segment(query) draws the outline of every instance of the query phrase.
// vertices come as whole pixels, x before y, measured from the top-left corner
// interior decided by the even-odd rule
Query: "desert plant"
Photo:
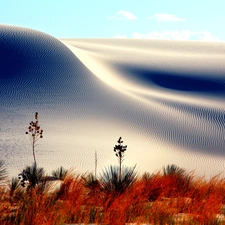
[[[163,175],[166,177],[170,177],[174,179],[174,184],[178,190],[179,188],[183,194],[184,193],[187,192],[190,187],[192,178],[192,176],[186,173],[185,169],[179,167],[173,164],[172,165],[168,165],[168,166],[163,168]]]
[[[27,166],[18,176],[19,177],[21,186],[23,187],[27,186],[28,190],[29,189],[33,187],[34,187],[43,180],[44,174],[44,169],[42,168],[37,168],[37,165],[35,163],[31,166]]]
[[[68,174],[68,170],[64,169],[62,166],[60,167],[56,170],[53,171],[52,174],[56,179],[60,180],[64,180],[67,174]]]
[[[9,183],[8,187],[9,189],[9,193],[8,191],[9,195],[10,203],[11,205],[15,205],[19,202],[20,202],[23,197],[23,196],[25,192],[23,188],[22,188],[20,184],[20,180],[16,177],[13,177]]]
[[[118,144],[119,145],[115,145],[114,148],[114,152],[116,152],[115,156],[116,155],[117,156],[119,163],[119,179],[121,182],[122,170],[122,163],[124,159],[124,155],[126,150],[127,150],[127,145],[125,146],[122,145],[123,141],[122,142],[122,137],[120,137],[117,142]]]
[[[224,224],[224,219],[225,179],[218,177],[209,180],[202,177],[195,177],[191,182],[191,188],[185,193],[186,198],[181,196],[182,190],[175,185],[176,177],[173,173],[169,175],[165,176],[160,172],[156,174],[146,173],[139,179],[135,178],[135,182],[121,193],[121,186],[117,185],[119,192],[115,192],[107,183],[105,190],[103,186],[96,187],[95,192],[85,186],[83,180],[80,175],[71,174],[69,172],[64,181],[58,182],[61,186],[52,192],[42,191],[38,191],[43,182],[39,183],[36,187],[27,191],[19,185],[11,197],[10,191],[0,190],[0,224],[67,224],[117,224],[182,224]],[[88,185],[92,186],[95,181],[94,173],[85,175]],[[118,185],[119,170],[119,166],[117,165],[115,179]],[[122,181],[127,172],[127,168],[123,168]],[[114,168],[107,167],[107,172],[114,174],[115,172],[111,172]],[[166,195],[174,188],[173,195],[169,196]],[[16,180],[12,182],[13,189],[16,188]],[[110,183],[113,177],[108,173],[109,181]],[[102,181],[101,175],[98,182]],[[89,189],[92,193],[90,195]]]
[[[11,180],[10,184],[9,182],[10,196],[12,196],[13,194],[17,189],[19,185],[19,179],[16,177],[12,177]]]
[[[85,187],[87,187],[91,189],[95,189],[95,188],[99,187],[99,182],[92,173],[87,174],[89,175],[83,175],[81,178],[83,179]]]
[[[101,176],[101,184],[104,190],[111,192],[121,193],[123,192],[134,183],[137,173],[135,169],[136,169],[136,164],[135,166],[130,168],[128,167],[123,168],[123,173],[121,174],[120,175],[121,169],[120,167],[112,166],[112,165],[103,170],[103,174]]]
[[[185,172],[185,170],[173,164],[171,165],[167,165],[167,167],[163,167],[163,172],[164,176],[175,175],[182,176]]]
[[[142,180],[147,181],[145,182],[152,180],[155,176],[155,174],[147,172],[144,172],[142,176]]]
[[[12,177],[11,179],[10,186],[9,184],[10,190],[12,190],[13,191],[17,189],[19,183],[19,179],[16,177]]]
[[[38,112],[36,112],[35,115],[35,121],[31,121],[29,125],[30,125],[28,128],[28,131],[25,133],[30,135],[31,145],[32,143],[32,149],[34,161],[35,164],[38,164],[36,163],[35,150],[36,142],[41,138],[43,138],[43,130],[40,129],[40,126],[38,120]]]

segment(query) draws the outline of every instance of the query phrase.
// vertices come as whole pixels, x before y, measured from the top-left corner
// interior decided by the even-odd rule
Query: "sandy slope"
[[[98,152],[99,169],[110,163],[117,163],[113,148],[118,137],[122,136],[128,147],[125,162],[129,166],[137,163],[139,171],[152,171],[160,169],[164,165],[174,163],[182,167],[210,175],[223,171],[224,167],[224,148],[225,74],[225,43],[186,42],[180,41],[131,40],[99,39],[64,39],[58,40],[40,32],[27,29],[5,26],[0,26],[0,90],[1,94],[0,111],[0,153],[7,163],[12,165],[11,175],[33,161],[28,138],[24,133],[29,122],[33,118],[35,110],[39,112],[41,125],[44,130],[44,138],[37,147],[37,159],[40,165],[46,167],[50,171],[60,165],[76,167],[79,171],[94,170],[94,151]]]

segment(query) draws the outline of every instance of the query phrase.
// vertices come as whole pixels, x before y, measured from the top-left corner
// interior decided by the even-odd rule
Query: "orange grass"
[[[128,223],[170,224],[225,224],[224,221],[216,219],[217,215],[223,216],[225,212],[222,205],[225,205],[225,179],[217,176],[207,181],[204,177],[195,177],[193,173],[185,173],[181,176],[175,174],[165,175],[158,173],[150,175],[146,174],[142,177],[139,177],[133,184],[122,193],[114,191],[108,192],[104,190],[99,181],[92,186],[88,187],[85,183],[81,176],[71,174],[66,176],[65,180],[61,184],[60,188],[50,191],[47,187],[36,187],[27,191],[20,187],[13,192],[2,187],[0,190],[0,225],[11,224],[34,225],[41,224],[60,224],[83,223],[110,224],[123,225]]]

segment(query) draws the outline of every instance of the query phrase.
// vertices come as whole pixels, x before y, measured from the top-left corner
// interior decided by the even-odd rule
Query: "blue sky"
[[[0,24],[6,24],[27,27],[42,31],[58,38],[66,37],[75,38],[142,38],[165,39],[175,39],[217,41],[225,41],[225,28],[224,30],[225,15],[224,11],[225,5],[225,0],[141,0],[137,1],[119,0],[110,1],[104,0],[87,1],[83,0],[0,0],[1,5],[0,20]]]

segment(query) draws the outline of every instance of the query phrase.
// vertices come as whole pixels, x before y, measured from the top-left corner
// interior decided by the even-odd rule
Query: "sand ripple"
[[[37,160],[50,171],[60,165],[67,167],[74,166],[78,171],[94,170],[94,152],[98,151],[100,168],[109,163],[117,163],[112,150],[118,137],[122,136],[128,147],[126,159],[126,164],[132,165],[137,163],[140,171],[154,171],[169,163],[174,163],[182,167],[211,175],[223,171],[224,167],[224,162],[225,77],[225,43],[178,41],[130,40],[98,39],[64,39],[58,40],[46,34],[29,29],[9,26],[0,26],[0,92],[1,96],[0,109],[0,140],[0,153],[9,165],[13,165],[12,173],[30,163],[32,159],[28,137],[24,135],[28,122],[32,120],[35,111],[39,112],[41,124],[45,132],[45,137],[37,148]]]

